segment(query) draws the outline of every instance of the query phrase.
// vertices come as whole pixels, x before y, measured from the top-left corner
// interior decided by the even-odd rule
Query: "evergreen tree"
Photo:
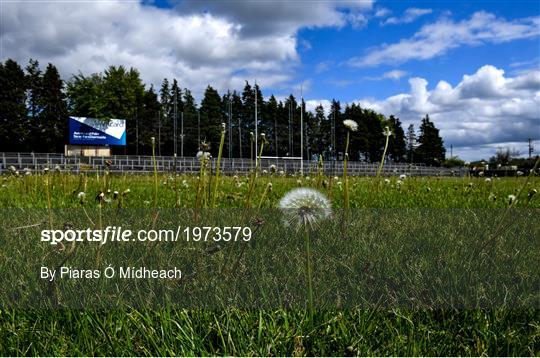
[[[152,85],[150,88],[144,92],[143,104],[141,113],[137,113],[135,125],[135,149],[133,153],[141,155],[151,155],[152,151],[151,142],[151,137],[157,137],[157,124],[156,119],[161,109],[161,104],[158,100],[158,96]],[[138,136],[138,142],[136,141]]]
[[[50,152],[61,152],[63,149],[63,145],[67,136],[68,113],[64,91],[64,84],[56,67],[49,63],[43,75],[40,87],[38,99],[38,106],[40,109],[36,119],[39,124],[36,129],[38,130],[38,136],[34,145],[43,151]]]
[[[207,86],[205,91],[203,100],[201,102],[200,116],[201,134],[202,140],[210,145],[212,155],[217,156],[217,152],[219,148],[219,144],[221,132],[221,123],[223,123],[223,116],[221,108],[221,98],[218,92],[210,86]]]
[[[343,156],[339,154],[341,152],[340,148],[344,148],[344,139],[346,135],[345,128],[342,124],[344,119],[341,110],[341,106],[340,102],[333,99],[331,103],[330,111],[327,117],[329,125],[329,142],[328,146],[329,150],[329,155],[328,159],[337,159]]]
[[[0,64],[0,139],[0,151],[21,151],[31,149],[28,136],[26,116],[27,112],[26,103],[27,83],[25,74],[18,63],[8,58],[4,64]]]
[[[422,120],[420,128],[420,134],[418,140],[419,145],[416,151],[417,159],[428,165],[434,165],[439,166],[445,161],[445,153],[446,151],[444,147],[443,141],[439,134],[439,130],[435,127],[434,123],[430,119],[428,114]]]
[[[27,94],[28,106],[28,113],[30,118],[35,118],[38,114],[38,104],[42,81],[42,73],[39,67],[39,62],[36,60],[30,59],[28,64],[26,68],[26,74],[28,90]]]
[[[416,148],[417,144],[417,140],[415,131],[414,126],[413,124],[410,124],[408,128],[406,141],[407,155],[407,161],[410,163],[414,162],[414,152]]]
[[[268,101],[264,106],[264,113],[265,124],[264,129],[267,137],[270,142],[268,148],[265,152],[275,156],[279,156],[279,150],[278,127],[278,104],[276,99],[272,94]]]
[[[183,91],[183,98],[182,105],[183,103],[184,123],[184,131],[185,139],[184,146],[184,156],[195,156],[197,151],[200,149],[198,119],[199,119],[198,110],[195,101],[194,97],[189,89],[185,88]]]
[[[391,131],[392,131],[392,135],[389,139],[389,145],[387,153],[393,161],[397,162],[401,162],[405,161],[407,149],[406,150],[405,135],[400,120],[392,115],[388,119],[388,125]]]

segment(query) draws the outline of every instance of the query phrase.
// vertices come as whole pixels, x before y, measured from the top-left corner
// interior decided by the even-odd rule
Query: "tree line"
[[[385,143],[384,129],[387,125],[392,132],[387,153],[388,159],[397,162],[421,162],[431,165],[440,165],[445,158],[445,149],[438,130],[427,114],[421,121],[418,132],[412,124],[405,133],[399,118],[392,115],[388,117],[354,103],[343,106],[338,100],[332,100],[328,114],[320,104],[313,112],[305,110],[305,102],[292,95],[278,100],[273,94],[265,99],[259,86],[246,81],[243,91],[228,91],[222,95],[208,84],[201,101],[197,104],[190,90],[182,87],[176,79],[164,79],[159,89],[144,84],[137,69],[120,66],[110,66],[102,72],[88,75],[79,72],[66,81],[62,80],[56,67],[50,62],[43,72],[36,60],[30,60],[24,68],[14,60],[9,59],[0,65],[0,151],[62,152],[67,139],[67,124],[69,115],[103,119],[118,118],[127,120],[127,147],[114,149],[119,153],[147,155],[151,153],[151,137],[156,137],[156,150],[159,155],[195,155],[204,141],[213,155],[218,151],[222,122],[227,128],[224,156],[249,158],[252,154],[252,137],[255,130],[255,108],[257,108],[258,133],[265,133],[268,144],[264,146],[263,156],[301,156],[300,119],[303,114],[304,132],[304,158],[309,159],[321,155],[327,160],[342,159],[346,129],[343,124],[344,119],[354,119],[359,125],[358,131],[351,134],[349,150],[351,159],[375,162],[381,159]]]

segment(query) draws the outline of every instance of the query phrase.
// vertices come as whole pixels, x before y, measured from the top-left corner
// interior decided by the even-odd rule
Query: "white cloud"
[[[382,22],[382,25],[386,25],[407,24],[413,22],[420,17],[432,13],[433,11],[432,9],[412,8],[408,8],[404,13],[402,17],[391,17]]]
[[[392,13],[391,10],[390,10],[386,8],[379,8],[375,10],[374,17],[385,17]]]
[[[329,100],[325,99],[311,99],[305,101],[305,105],[306,111],[310,112],[315,113],[315,109],[320,105],[322,105],[324,110],[325,114],[328,114],[330,111],[332,103]]]
[[[333,2],[314,2],[308,6],[301,6],[296,2],[246,2],[241,5],[237,2],[183,2],[176,9],[162,9],[136,2],[118,0],[87,2],[50,1],[44,2],[2,2],[2,24],[0,61],[11,57],[25,66],[29,58],[37,59],[43,64],[49,62],[57,65],[63,77],[68,78],[80,70],[86,74],[103,71],[108,65],[122,65],[136,67],[147,84],[159,85],[164,77],[178,79],[182,87],[189,87],[198,97],[209,83],[221,90],[235,86],[243,87],[244,80],[258,78],[261,85],[268,87],[276,85],[292,85],[296,67],[299,63],[297,30],[304,27],[345,26],[353,13],[358,14],[371,6],[371,2],[361,1]]]
[[[454,145],[454,153],[468,159],[473,159],[481,157],[479,150],[490,151],[491,156],[497,147],[511,146],[524,152],[526,145],[526,139],[530,137],[538,139],[540,135],[540,70],[531,70],[524,74],[513,77],[506,76],[504,71],[488,64],[471,75],[464,75],[461,81],[454,87],[447,82],[441,81],[432,89],[428,89],[428,82],[422,78],[410,78],[410,92],[395,95],[382,100],[364,99],[357,101],[364,107],[373,109],[386,115],[395,114],[404,122],[404,128],[413,122],[416,126],[425,114],[429,115],[439,129],[447,147]]]
[[[473,46],[488,43],[501,43],[521,39],[539,37],[540,16],[519,19],[510,21],[497,17],[493,14],[482,11],[473,14],[470,18],[457,22],[444,18],[434,23],[424,26],[410,38],[391,44],[385,44],[379,47],[369,50],[365,56],[352,58],[347,62],[353,66],[372,66],[384,63],[401,63],[412,60],[425,60],[443,55],[452,49],[464,46]]]
[[[400,70],[392,70],[382,74],[381,76],[369,77],[364,77],[364,79],[368,80],[377,81],[381,80],[390,79],[396,81],[400,80],[403,77],[407,75],[407,72]]]

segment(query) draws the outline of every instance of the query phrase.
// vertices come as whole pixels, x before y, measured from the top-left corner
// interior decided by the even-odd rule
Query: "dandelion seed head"
[[[357,131],[358,129],[358,124],[356,121],[349,119],[347,119],[343,121],[344,126],[349,130],[353,132]]]
[[[522,171],[518,171],[516,172],[517,176],[523,176],[524,173]]]
[[[384,179],[385,184],[390,184],[390,180],[387,178]]]
[[[391,136],[392,134],[392,133],[388,126],[386,126],[383,131],[383,134],[387,137]]]
[[[316,190],[308,188],[299,188],[289,191],[280,201],[279,206],[284,216],[284,221],[286,225],[292,227],[298,231],[302,229],[312,229],[317,227],[320,222],[331,217],[332,211],[330,201],[323,194]]]
[[[489,182],[488,183],[492,181],[492,179],[490,178],[485,178],[485,182]]]
[[[405,180],[407,176],[405,175],[407,174],[401,174],[399,177],[399,178],[401,181]]]
[[[84,192],[80,192],[77,194],[77,198],[80,199],[84,199],[86,195]]]
[[[210,157],[210,153],[205,151],[198,151],[196,155],[196,158],[200,161],[204,160],[208,160]]]
[[[511,205],[517,202],[517,198],[516,196],[511,194],[512,195],[508,195],[508,199],[509,205]]]

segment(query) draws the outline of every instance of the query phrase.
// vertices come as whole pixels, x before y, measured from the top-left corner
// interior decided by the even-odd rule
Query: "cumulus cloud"
[[[261,86],[267,87],[286,84],[294,78],[294,67],[299,63],[297,30],[303,27],[344,26],[351,13],[363,11],[371,3],[364,1],[330,2],[317,1],[300,7],[299,2],[251,2],[185,1],[173,9],[164,9],[136,2],[119,0],[115,1],[75,2],[54,1],[48,2],[2,2],[1,59],[13,58],[24,64],[32,57],[43,63],[51,62],[58,66],[65,79],[81,71],[86,74],[101,71],[109,65],[123,65],[137,68],[147,83],[159,84],[164,77],[177,78],[181,85],[192,89],[199,95],[209,83],[221,90],[228,88],[242,88],[245,79],[258,78]]]
[[[497,147],[511,146],[524,152],[527,138],[540,138],[540,70],[533,69],[523,74],[512,77],[506,76],[503,70],[487,64],[471,75],[465,75],[455,87],[445,81],[441,81],[432,89],[428,89],[428,83],[425,79],[416,77],[409,79],[410,91],[392,96],[382,100],[364,99],[357,101],[361,106],[379,111],[387,115],[393,114],[401,118],[405,126],[413,123],[418,124],[420,119],[427,113],[440,130],[447,147],[453,144],[456,154],[471,160],[485,154],[492,155]]]
[[[413,22],[420,17],[432,13],[433,11],[432,9],[412,8],[407,8],[402,17],[391,17],[382,22],[382,25],[386,25],[407,24]]]
[[[352,58],[347,62],[353,66],[372,66],[384,63],[401,63],[412,60],[425,60],[446,54],[449,50],[463,46],[472,46],[490,43],[501,43],[521,39],[539,37],[540,16],[517,19],[510,21],[487,12],[481,11],[475,13],[468,19],[456,22],[446,18],[441,19],[434,23],[424,26],[410,38],[391,44],[386,44],[369,50],[365,56]]]

